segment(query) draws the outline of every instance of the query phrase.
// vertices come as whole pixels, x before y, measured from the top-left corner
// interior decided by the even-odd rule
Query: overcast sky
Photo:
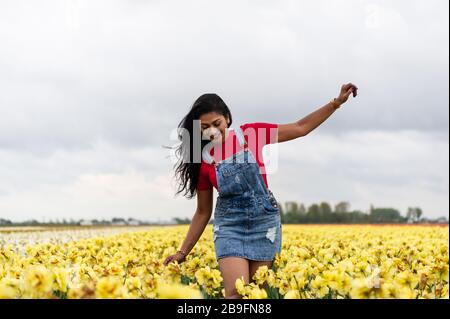
[[[173,144],[170,135],[197,97],[204,93],[218,93],[231,109],[235,125],[250,122],[289,123],[304,117],[337,96],[341,85],[350,81],[358,86],[358,96],[350,99],[325,122],[305,137],[275,145],[278,154],[277,169],[268,176],[269,185],[279,202],[296,201],[309,205],[326,200],[333,206],[340,201],[348,201],[353,209],[368,211],[370,205],[396,208],[404,215],[410,206],[421,207],[426,217],[449,216],[449,42],[449,4],[447,0],[328,1],[63,1],[1,0],[0,10],[0,217],[14,220],[39,219],[131,217],[148,220],[168,220],[174,217],[192,217],[197,201],[174,196],[175,184],[169,152],[160,146]]]

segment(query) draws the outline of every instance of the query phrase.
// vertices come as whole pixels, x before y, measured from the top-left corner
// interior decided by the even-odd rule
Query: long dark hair
[[[175,174],[178,184],[178,188],[176,195],[184,191],[183,195],[189,199],[193,198],[197,194],[196,189],[199,177],[201,161],[194,161],[194,156],[201,159],[201,150],[211,141],[201,139],[201,147],[200,154],[194,154],[193,136],[201,136],[201,128],[193,125],[194,120],[199,120],[201,115],[211,112],[215,112],[224,116],[229,119],[228,128],[232,123],[232,118],[231,113],[228,107],[218,95],[213,93],[206,93],[197,98],[189,111],[180,122],[178,126],[179,131],[178,132],[178,138],[181,142],[175,152],[179,158],[177,162],[174,166],[175,170]],[[183,134],[188,134],[189,138],[183,138]]]

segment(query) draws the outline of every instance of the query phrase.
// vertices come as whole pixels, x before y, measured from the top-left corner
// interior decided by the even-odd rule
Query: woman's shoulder
[[[261,147],[267,144],[272,144],[277,142],[278,130],[279,125],[275,123],[263,122],[249,122],[244,124],[240,126],[245,136],[251,135],[255,136],[257,140],[260,140],[260,136],[262,136],[262,143],[258,143]]]
[[[274,123],[264,122],[250,122],[240,125],[240,127],[243,131],[244,130],[248,128],[274,128],[278,127],[278,124]]]

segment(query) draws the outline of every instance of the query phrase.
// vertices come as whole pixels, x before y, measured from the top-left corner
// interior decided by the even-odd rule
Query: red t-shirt
[[[247,123],[240,126],[242,130],[249,149],[256,160],[260,168],[261,173],[267,188],[268,186],[263,159],[262,150],[265,145],[270,144],[277,143],[278,131],[278,124],[256,122],[254,123]],[[243,149],[243,148],[239,143],[234,129],[229,131],[229,134],[224,143],[217,144],[211,148],[210,154],[214,159],[217,162],[229,157]],[[197,190],[204,190],[214,188],[212,187],[218,188],[217,184],[216,173],[214,165],[209,163],[202,159],[197,187]],[[216,148],[219,155],[214,156],[214,151]],[[217,149],[221,146],[221,150]]]

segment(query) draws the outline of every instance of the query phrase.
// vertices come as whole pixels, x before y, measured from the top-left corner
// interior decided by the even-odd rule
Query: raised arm
[[[307,135],[322,123],[344,103],[346,102],[351,93],[353,93],[353,97],[356,97],[358,88],[353,83],[343,84],[338,98],[335,98],[328,103],[301,119],[293,123],[281,124],[278,127],[278,143],[287,141]]]
[[[166,265],[173,260],[179,261],[179,263],[184,261],[186,257],[195,245],[201,236],[204,230],[210,219],[212,213],[213,203],[213,189],[203,190],[197,191],[197,208],[192,219],[190,226],[185,239],[180,248],[178,252],[166,258],[163,265]]]

